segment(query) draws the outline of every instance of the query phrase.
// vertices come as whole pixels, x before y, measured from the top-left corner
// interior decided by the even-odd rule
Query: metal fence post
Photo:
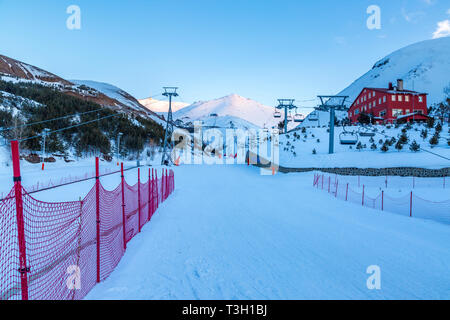
[[[19,145],[18,141],[11,141],[11,146],[13,166],[13,176],[15,196],[16,208],[16,215],[18,236],[19,254],[19,269],[21,281],[21,292],[22,300],[28,300],[28,279],[27,274],[30,270],[27,263],[25,231],[23,209],[23,197],[21,181],[20,164]]]

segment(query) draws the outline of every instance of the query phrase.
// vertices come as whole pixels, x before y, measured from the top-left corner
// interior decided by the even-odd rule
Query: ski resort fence
[[[83,200],[70,202],[53,203],[43,202],[35,199],[21,186],[18,145],[14,140],[12,146],[14,177],[14,186],[10,193],[0,203],[0,300],[69,300],[82,299],[98,283],[106,279],[112,272],[119,262],[127,248],[127,244],[154,215],[160,203],[164,202],[174,190],[175,185],[173,170],[163,169],[159,179],[156,170],[149,169],[148,182],[142,183],[138,171],[138,182],[132,186],[128,185],[124,178],[122,165],[121,183],[112,191],[106,190],[99,181],[99,162],[96,158],[96,183]]]
[[[343,177],[335,175],[333,176],[315,173],[314,177],[313,186],[319,189],[324,190],[331,194],[335,198],[361,205],[361,206],[378,210],[390,212],[406,216],[432,220],[447,224],[450,224],[450,199],[445,201],[431,201],[418,196],[412,191],[401,197],[393,197],[387,194],[386,190],[381,190],[378,195],[372,197],[368,196],[366,191],[368,186],[380,188],[380,186],[377,182],[382,182],[382,186],[387,186],[388,182],[388,177],[382,177],[368,180],[368,185],[364,184],[361,177]],[[430,187],[449,188],[445,184],[445,179],[433,178],[406,178],[396,177],[397,181],[414,181],[410,188],[419,184],[424,187]],[[353,190],[355,187],[362,188],[362,192]],[[389,177],[389,179],[393,179],[394,177]]]

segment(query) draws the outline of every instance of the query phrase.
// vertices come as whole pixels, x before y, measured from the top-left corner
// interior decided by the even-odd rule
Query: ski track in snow
[[[91,299],[344,299],[450,299],[450,252],[448,245],[450,238],[449,226],[430,221],[414,219],[364,208],[353,204],[335,200],[327,194],[311,188],[313,173],[270,176],[260,176],[258,169],[242,166],[182,166],[175,169],[176,189],[173,195],[162,205],[152,220],[128,245],[127,251],[116,269],[109,278],[95,287],[86,298]],[[366,268],[371,265],[381,266],[382,290],[368,290]],[[137,175],[129,171],[127,175]]]

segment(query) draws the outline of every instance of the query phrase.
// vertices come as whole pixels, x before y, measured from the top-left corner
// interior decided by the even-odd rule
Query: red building
[[[348,116],[352,123],[356,123],[361,113],[367,114],[373,117],[377,123],[392,123],[398,121],[425,121],[428,119],[427,102],[427,94],[409,90],[405,90],[403,86],[403,80],[397,80],[397,86],[394,87],[390,82],[388,88],[364,88],[357,98],[351,106],[348,112]]]

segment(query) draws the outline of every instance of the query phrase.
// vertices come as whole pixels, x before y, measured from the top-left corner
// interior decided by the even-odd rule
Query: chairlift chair
[[[310,121],[318,121],[319,119],[319,115],[317,111],[315,111],[311,113],[308,118],[309,118]]]
[[[373,137],[375,136],[375,132],[370,131],[367,129],[363,130],[360,130],[359,132],[359,136],[364,137]]]
[[[358,134],[354,132],[352,132],[346,131],[345,127],[344,126],[344,131],[340,134],[339,139],[340,137],[340,144],[343,145],[356,145],[358,142]]]
[[[304,116],[302,114],[298,113],[298,111],[296,108],[296,114],[294,116],[294,122],[301,123],[299,122],[303,122]]]
[[[274,114],[274,118],[281,118],[282,116],[281,112],[277,110],[275,110]]]

